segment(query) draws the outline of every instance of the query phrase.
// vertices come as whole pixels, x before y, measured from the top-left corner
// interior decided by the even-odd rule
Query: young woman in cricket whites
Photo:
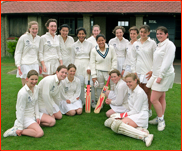
[[[98,46],[92,49],[91,54],[90,65],[91,63],[91,70],[92,80],[94,84],[94,87],[96,87],[97,95],[99,97],[101,93],[102,89],[105,84],[105,80],[107,81],[109,76],[109,72],[114,69],[117,69],[117,59],[115,51],[113,46],[111,45],[106,44],[106,39],[104,35],[102,34],[100,34],[96,36],[96,39]],[[112,91],[114,87],[114,84],[110,79],[110,87]]]
[[[59,65],[57,69],[55,75],[51,75],[44,78],[40,81],[38,85],[39,89],[39,100],[38,98],[39,105],[39,109],[41,113],[44,113],[49,115],[55,118],[56,119],[61,119],[62,117],[62,115],[59,109],[59,103],[61,99],[60,96],[60,92],[61,80],[63,80],[66,78],[67,74],[67,67],[63,65]]]
[[[63,64],[62,62],[61,51],[60,53],[59,39],[57,35],[56,36],[57,26],[57,20],[55,19],[49,19],[45,24],[45,25],[48,30],[49,31],[45,33],[47,34],[42,35],[40,41],[39,58],[40,61],[42,65],[43,73],[42,71],[43,77],[45,77],[49,75],[53,75],[55,73],[58,66]]]
[[[128,40],[123,37],[125,30],[125,28],[121,26],[116,26],[113,31],[112,33],[117,37],[113,38],[109,41],[109,45],[115,46],[114,47],[117,57],[117,68],[121,73],[123,69],[124,60],[125,62],[126,52],[126,47],[129,42]]]
[[[38,24],[36,21],[32,21],[28,23],[28,28],[27,32],[20,37],[17,43],[14,57],[15,59],[15,64],[17,67],[17,73],[16,77],[20,77],[22,82],[23,87],[24,86],[26,82],[27,73],[31,70],[33,69],[37,71],[37,72],[41,74],[42,70],[41,66],[39,66],[40,64],[38,57],[39,47],[40,40],[40,36],[37,35],[38,31]]]
[[[140,38],[136,41],[133,43],[132,50],[132,58],[133,56],[131,68],[132,68],[132,73],[136,73],[140,80],[140,86],[146,93],[148,97],[149,109],[149,117],[153,116],[152,115],[152,112],[151,107],[152,103],[150,102],[151,90],[151,89],[146,87],[147,82],[151,76],[152,74],[152,73],[153,57],[154,52],[157,46],[155,41],[151,39],[147,36],[150,34],[150,27],[147,25],[142,25],[139,30]]]
[[[59,29],[60,35],[58,35],[59,40],[59,44],[62,58],[63,64],[63,65],[68,66],[71,62],[71,56],[70,58],[71,51],[71,47],[74,42],[74,39],[70,36],[68,36],[70,29],[70,27],[66,24],[64,24],[60,26]]]
[[[94,49],[97,45],[96,37],[99,33],[100,35],[101,29],[100,31],[100,26],[96,24],[96,25],[93,26],[92,32],[92,36],[87,39],[87,41],[91,42],[93,46]],[[91,104],[92,108],[95,108],[98,98],[96,91],[96,87],[95,89],[93,88],[92,87],[91,99],[92,97]]]
[[[148,81],[146,86],[152,89],[151,100],[152,103],[157,113],[157,117],[152,120],[149,121],[150,124],[158,124],[158,131],[162,131],[166,128],[165,127],[164,115],[166,107],[165,92],[170,88],[172,88],[175,76],[173,64],[176,48],[173,42],[168,39],[168,31],[166,27],[162,26],[161,26],[156,29],[156,36],[159,42],[155,52],[154,51],[153,66],[153,71],[152,76],[149,81]]]
[[[128,92],[128,99],[129,111],[124,113],[115,113],[110,116],[110,118],[105,121],[104,125],[107,127],[111,128],[114,132],[128,136],[138,139],[139,139],[143,140],[146,144],[147,147],[151,145],[153,138],[153,134],[149,134],[149,131],[147,130],[148,126],[148,101],[147,96],[143,89],[139,86],[139,81],[134,73],[132,73],[126,75],[125,80],[129,89]]]
[[[123,69],[122,74],[124,78],[128,73],[132,73],[131,67],[132,55],[132,47],[134,42],[138,40],[137,39],[139,32],[138,28],[135,26],[134,26],[129,29],[130,37],[131,40],[130,41],[127,45],[126,48],[126,57],[123,67]]]
[[[91,72],[90,67],[90,55],[92,48],[92,44],[85,39],[86,37],[86,32],[85,28],[81,27],[76,30],[76,34],[78,38],[78,39],[72,46],[72,63],[75,64],[76,68],[77,68],[75,76],[79,78],[81,83],[81,91],[80,98],[82,102],[83,106],[85,103],[85,84],[87,84],[88,78],[88,74],[92,73]],[[93,91],[92,93],[94,94]],[[92,83],[91,84],[92,86]]]
[[[107,98],[105,102],[110,105],[111,109],[106,112],[106,116],[109,117],[113,114],[116,113],[121,113],[129,111],[128,102],[128,88],[125,81],[122,80],[122,76],[119,70],[115,69],[108,74],[111,76],[111,80],[113,81],[114,85],[114,89],[113,91],[109,90],[105,91],[107,92],[105,93]]]
[[[38,72],[34,70],[30,70],[27,75],[25,87],[24,85],[19,91],[17,96],[16,111],[16,119],[13,127],[7,130],[3,135],[4,137],[13,136],[18,136],[25,135],[33,137],[42,137],[44,134],[43,130],[41,129],[40,125],[47,126],[54,126],[55,124],[55,120],[53,117],[46,115],[48,114],[39,113],[38,98],[38,94],[39,90],[37,85],[36,85],[38,81]]]
[[[74,116],[76,114],[81,114],[82,112],[82,102],[79,97],[81,92],[81,86],[80,79],[76,77],[75,76],[76,70],[76,66],[73,64],[69,64],[68,67],[68,74],[67,76],[62,82],[60,91],[61,97],[60,105],[59,105],[61,113],[64,114],[71,116]]]

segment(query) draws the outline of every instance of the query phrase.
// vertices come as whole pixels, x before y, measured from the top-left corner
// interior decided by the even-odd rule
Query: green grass
[[[165,130],[161,132],[157,131],[157,125],[149,125],[148,129],[150,133],[154,134],[154,138],[153,142],[151,146],[147,148],[145,145],[145,143],[140,140],[134,139],[123,135],[115,134],[111,129],[104,127],[104,121],[107,119],[105,113],[110,107],[105,104],[103,108],[99,114],[93,113],[93,108],[90,114],[83,112],[83,115],[78,115],[71,117],[64,115],[62,119],[56,121],[56,125],[53,127],[43,127],[44,135],[42,138],[34,138],[26,136],[16,137],[11,137],[3,138],[3,133],[8,129],[12,127],[16,118],[15,113],[16,100],[17,94],[21,87],[21,80],[14,75],[6,74],[10,71],[16,69],[13,58],[6,57],[1,59],[1,149],[4,150],[180,150],[181,148],[181,84],[174,84],[172,89],[169,90],[166,94],[166,100],[167,104],[165,116],[166,125],[167,125]],[[156,113],[152,107],[153,113],[152,118],[156,117]],[[42,80],[40,76],[39,81]]]

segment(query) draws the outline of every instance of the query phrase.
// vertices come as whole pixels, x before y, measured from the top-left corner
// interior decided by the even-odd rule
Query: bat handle
[[[90,79],[90,74],[88,74],[88,82]]]
[[[111,76],[110,75],[107,81],[106,85],[107,87],[110,81]]]

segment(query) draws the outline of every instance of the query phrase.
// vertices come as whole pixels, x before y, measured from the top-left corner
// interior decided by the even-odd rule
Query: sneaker
[[[152,110],[149,110],[149,119],[152,115]]]
[[[155,118],[154,119],[149,121],[148,123],[150,124],[154,124],[154,125],[158,124],[158,118],[157,117]]]
[[[3,137],[13,136],[17,136],[16,131],[19,129],[17,127],[13,127],[9,129],[3,134]]]
[[[148,136],[144,138],[144,142],[145,142],[147,147],[149,147],[151,145],[154,135],[153,134],[149,134]]]
[[[165,128],[165,121],[164,120],[160,121],[162,120],[158,120],[158,131],[163,131]]]

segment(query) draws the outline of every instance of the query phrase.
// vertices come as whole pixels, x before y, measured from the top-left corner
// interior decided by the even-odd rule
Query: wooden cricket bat
[[[87,86],[86,95],[85,107],[85,111],[86,113],[90,113],[91,111],[91,92],[90,79],[90,74],[88,74],[88,82]]]
[[[109,77],[106,84],[103,88],[102,90],[99,98],[97,104],[95,108],[94,113],[99,113],[100,111],[105,98],[105,93],[108,89],[108,85],[111,77],[109,75]]]

